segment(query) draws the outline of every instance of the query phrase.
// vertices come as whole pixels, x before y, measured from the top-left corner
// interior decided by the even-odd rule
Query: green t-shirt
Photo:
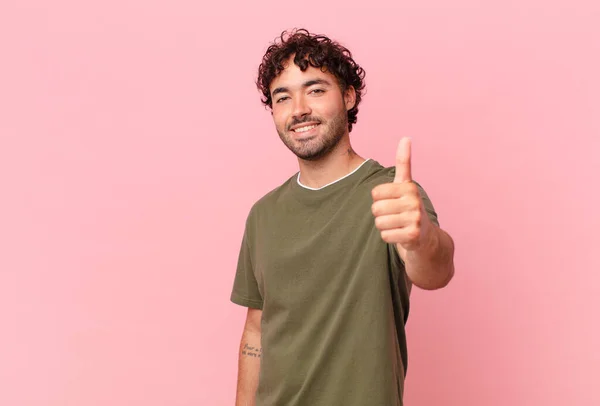
[[[376,185],[393,181],[395,168],[385,168],[373,160],[368,160],[353,173],[323,188],[312,189],[301,186],[296,174],[254,204],[248,215],[230,301],[243,306],[262,309],[261,335],[262,355],[256,406],[401,406],[407,362],[405,324],[408,316],[411,285],[395,246],[382,241],[371,211],[372,200],[371,191]],[[430,219],[437,225],[437,215],[424,190],[418,186]]]

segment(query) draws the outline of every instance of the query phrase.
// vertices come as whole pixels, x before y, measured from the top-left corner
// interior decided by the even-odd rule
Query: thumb
[[[411,139],[407,137],[403,137],[400,141],[398,145],[396,156],[396,166],[394,182],[397,183],[410,182],[412,181],[411,172]]]

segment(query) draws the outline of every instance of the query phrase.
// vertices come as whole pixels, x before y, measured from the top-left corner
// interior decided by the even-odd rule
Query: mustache
[[[298,125],[303,123],[312,122],[316,122],[320,124],[323,121],[316,117],[305,117],[300,120],[296,119],[294,119],[288,126],[288,131],[290,130],[292,126]]]

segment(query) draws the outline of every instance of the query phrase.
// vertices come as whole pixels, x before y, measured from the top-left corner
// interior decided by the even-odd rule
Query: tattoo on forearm
[[[260,358],[261,358],[262,352],[262,348],[258,348],[256,347],[250,346],[246,343],[243,348],[242,351],[242,355],[245,355],[249,357]]]

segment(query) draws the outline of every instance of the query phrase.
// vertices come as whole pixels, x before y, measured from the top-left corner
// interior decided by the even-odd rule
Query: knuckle
[[[415,212],[420,214],[420,201],[417,199],[416,199],[412,202],[411,209],[411,210]]]
[[[397,238],[394,233],[393,230],[385,230],[387,231],[382,231],[382,239],[387,243],[393,243],[395,242]]]
[[[408,233],[409,238],[412,240],[416,240],[419,238],[420,234],[420,230],[417,228],[416,228],[412,230]]]
[[[372,197],[375,201],[378,197],[378,189],[377,187],[373,189],[372,188],[371,195]]]
[[[418,212],[415,215],[415,223],[418,225],[416,226],[420,226],[422,221],[422,215],[420,211],[416,211]]]

